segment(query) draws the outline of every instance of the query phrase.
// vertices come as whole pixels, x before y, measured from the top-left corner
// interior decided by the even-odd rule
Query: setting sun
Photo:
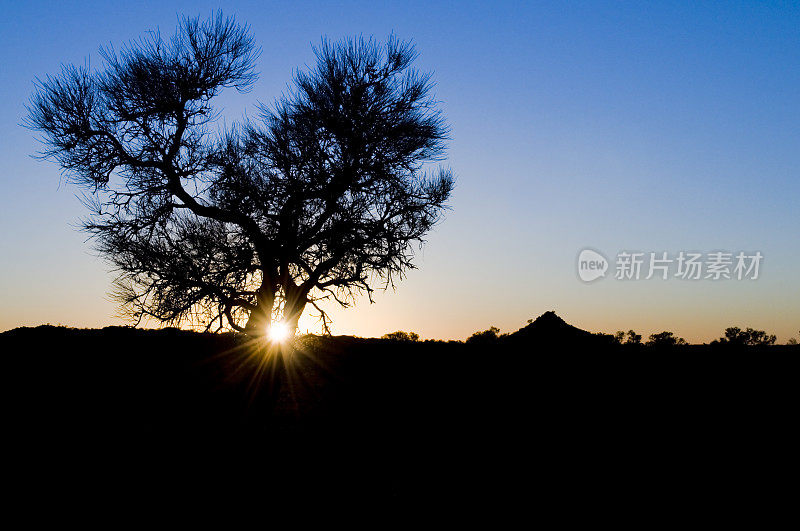
[[[268,335],[269,339],[273,342],[283,342],[288,339],[290,334],[288,326],[284,323],[279,321],[273,323],[268,330]]]

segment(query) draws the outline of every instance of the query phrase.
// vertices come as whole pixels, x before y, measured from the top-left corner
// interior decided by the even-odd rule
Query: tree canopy
[[[775,343],[777,338],[776,335],[771,335],[764,331],[748,327],[744,330],[738,327],[729,327],[725,329],[725,336],[716,341],[721,344],[725,344],[735,346],[758,346],[771,345]]]

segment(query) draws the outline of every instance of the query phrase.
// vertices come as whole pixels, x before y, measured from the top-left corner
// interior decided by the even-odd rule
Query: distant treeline
[[[576,332],[582,332],[585,337],[592,337],[607,344],[629,347],[643,347],[660,348],[682,346],[688,345],[687,341],[670,331],[651,334],[645,342],[642,335],[630,329],[626,332],[621,330],[612,335],[606,334],[592,334],[578,329],[564,323],[564,327],[574,330],[563,338],[566,341],[577,335]],[[755,347],[775,345],[777,339],[776,335],[752,328],[728,327],[721,338],[712,341],[709,345],[723,347]],[[475,332],[464,341],[468,344],[487,344],[502,343],[513,339],[526,329],[513,333],[501,333],[499,328],[492,326],[485,330]],[[398,331],[383,335],[381,339],[403,342],[413,342],[420,341],[420,336],[416,332]],[[553,342],[558,340],[559,336],[564,336],[563,330],[555,329],[549,333],[542,333],[538,339]],[[798,341],[794,338],[790,338],[786,345],[797,345]],[[536,320],[530,319],[528,325],[533,325]]]

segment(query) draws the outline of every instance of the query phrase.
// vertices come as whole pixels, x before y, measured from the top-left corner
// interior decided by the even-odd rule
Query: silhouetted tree
[[[634,331],[630,329],[627,333],[623,331],[617,331],[613,337],[615,342],[619,344],[634,345],[641,345],[642,336]]]
[[[775,343],[777,338],[775,335],[770,335],[762,330],[756,330],[749,327],[744,330],[738,327],[730,327],[725,329],[725,336],[719,339],[717,343],[735,346],[756,346],[771,345]]]
[[[633,330],[629,330],[627,333],[627,337],[626,344],[638,345],[641,344],[642,336],[638,334]]]
[[[386,288],[413,266],[413,249],[438,220],[454,185],[450,171],[425,172],[425,164],[442,158],[447,131],[430,93],[431,78],[410,68],[416,54],[411,44],[390,37],[385,45],[361,39],[331,44],[325,41],[316,51],[317,63],[311,71],[296,73],[293,90],[270,108],[262,106],[261,122],[235,127],[221,134],[211,130],[219,115],[210,103],[224,88],[248,91],[256,79],[253,65],[258,52],[248,28],[218,14],[209,20],[183,19],[171,40],[152,33],[117,52],[102,49],[103,69],[66,66],[60,75],[39,80],[29,106],[28,126],[43,133],[44,157],[57,161],[73,182],[83,186],[92,215],[85,224],[101,252],[119,270],[116,297],[138,323],[144,316],[174,324],[188,322],[263,334],[271,319],[282,318],[293,330],[308,302],[318,308],[326,332],[329,320],[317,303],[326,298],[348,307],[359,293],[371,296],[376,280]]]
[[[414,342],[419,341],[420,338],[418,334],[414,332],[396,331],[395,332],[384,334],[381,339],[387,339],[395,341],[408,342]]]
[[[649,346],[658,348],[671,347],[677,345],[685,345],[686,341],[682,338],[674,336],[673,332],[666,331],[659,333],[650,335],[647,344]]]
[[[499,338],[500,329],[496,327],[492,326],[487,330],[476,332],[469,337],[466,341],[467,344],[488,344],[496,342]]]

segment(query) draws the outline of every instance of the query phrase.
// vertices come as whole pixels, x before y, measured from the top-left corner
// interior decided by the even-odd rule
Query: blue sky
[[[754,326],[777,334],[782,342],[800,331],[797,279],[800,169],[800,6],[791,3],[763,2],[678,3],[588,2],[563,3],[457,2],[226,2],[223,11],[250,25],[263,52],[259,60],[260,79],[248,95],[224,94],[221,99],[227,123],[255,113],[256,102],[272,102],[289,83],[293,69],[312,63],[311,47],[324,35],[333,39],[361,34],[382,39],[392,32],[417,44],[419,69],[435,71],[436,93],[452,129],[448,163],[458,176],[451,211],[430,237],[415,269],[397,289],[377,296],[377,303],[335,313],[334,332],[376,336],[395,329],[415,330],[424,337],[461,338],[493,324],[508,332],[551,308],[576,326],[602,332],[633,328],[643,334],[671,330],[693,342],[718,338],[725,326]],[[218,2],[159,2],[4,3],[0,35],[0,180],[0,330],[46,322],[92,327],[121,322],[107,296],[112,276],[75,227],[83,211],[72,188],[61,183],[57,166],[30,158],[38,148],[31,132],[20,127],[34,77],[57,72],[61,63],[99,62],[99,45],[120,44],[156,27],[170,35],[178,14],[211,14]],[[765,257],[758,281],[619,281],[609,278],[585,285],[576,276],[576,256],[587,246],[613,257],[619,251],[760,251]]]

